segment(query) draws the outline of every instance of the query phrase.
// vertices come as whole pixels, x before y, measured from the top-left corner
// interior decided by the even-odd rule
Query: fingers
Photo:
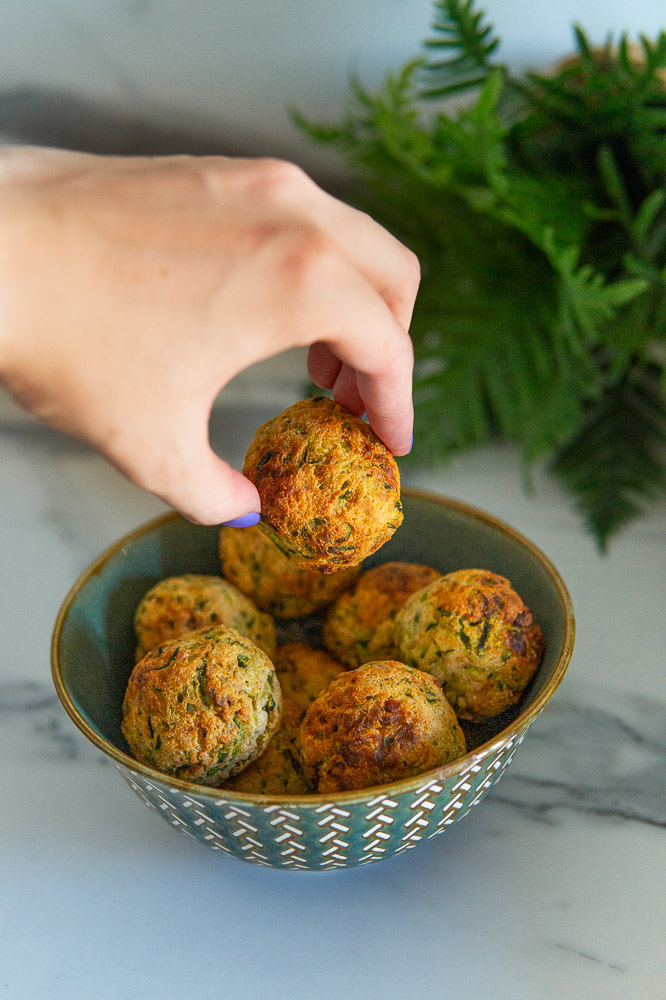
[[[395,455],[405,455],[411,450],[413,439],[413,409],[411,401],[411,375],[413,362],[409,356],[405,361],[405,371],[401,371],[399,364],[374,374],[360,375],[347,364],[342,364],[327,345],[319,343],[311,346],[308,362],[308,371],[314,382],[323,388],[332,389],[335,400],[359,416],[367,412],[369,422],[380,439],[384,441]]]
[[[343,365],[328,346],[322,343],[317,343],[311,346],[308,357],[308,372],[313,381],[320,387],[333,390],[333,396],[336,401],[350,410],[360,416],[365,413],[365,404],[359,393],[355,370],[348,365]]]
[[[420,266],[417,257],[407,248],[368,215],[322,192],[324,201],[324,219],[327,230],[337,241],[352,262],[380,294],[403,329],[408,330],[420,281]]]
[[[321,388],[332,389],[343,363],[335,356],[327,344],[319,342],[311,345],[308,353],[307,368],[311,379]]]
[[[365,410],[373,430],[394,454],[402,455],[410,452],[413,436],[413,408],[412,399],[413,347],[408,334],[398,322],[385,302],[352,265],[333,257],[326,262],[321,273],[315,271],[312,283],[314,305],[311,312],[305,295],[301,297],[302,313],[307,318],[306,331],[320,329],[323,336],[310,347],[308,369],[313,380],[324,388],[332,389],[335,399],[360,416]]]
[[[406,331],[409,327],[420,280],[420,268],[417,256],[367,214],[354,208],[322,190],[298,167],[282,161],[262,160],[254,162],[257,176],[262,179],[258,188],[271,190],[270,197],[282,208],[288,208],[310,224],[314,223],[334,241],[347,258],[382,297],[398,322]]]
[[[357,375],[354,369],[347,364],[343,364],[333,386],[333,397],[337,402],[345,407],[358,416],[362,416],[366,410],[366,405],[359,391],[357,380]]]
[[[202,420],[202,427],[188,427],[188,421],[184,420],[180,423],[173,421],[168,431],[165,427],[151,428],[152,433],[138,434],[130,445],[126,440],[118,442],[114,453],[106,452],[108,458],[137,486],[157,496],[193,523],[211,525],[237,521],[239,526],[247,526],[258,522],[261,505],[257,489],[245,476],[231,467],[212,451],[207,436],[207,422]]]
[[[396,456],[407,455],[411,451],[413,440],[413,406],[411,398],[411,379],[408,386],[405,380],[405,372],[394,364],[382,371],[367,374],[357,373],[357,380],[359,391],[364,401],[369,423],[377,435]]]
[[[412,360],[407,358],[408,381],[399,369],[359,376],[349,365],[341,363],[327,344],[318,343],[311,346],[308,359],[308,371],[313,381],[323,388],[332,389],[335,400],[359,416],[367,412],[368,419],[378,437],[383,440],[395,455],[407,454],[411,449],[413,441],[413,410],[411,402],[411,382]]]
[[[143,488],[155,494],[189,520],[197,524],[208,525],[236,522],[236,526],[249,526],[258,522],[261,505],[256,487],[240,473],[210,451],[208,457],[188,463],[187,467],[177,470],[171,462],[167,478],[152,483],[142,482]]]
[[[310,219],[316,222],[345,256],[349,269],[344,282],[334,280],[326,273],[317,288],[337,290],[338,294],[331,304],[331,317],[345,327],[309,346],[308,370],[313,381],[323,388],[331,389],[336,400],[358,414],[367,411],[369,422],[377,434],[396,455],[410,452],[413,438],[413,414],[412,395],[413,349],[407,333],[420,280],[420,269],[416,256],[367,215],[348,206],[322,191],[306,178],[307,184],[301,202]],[[357,314],[345,308],[344,297],[357,300]],[[382,314],[381,305],[371,300],[380,297],[390,315]]]
[[[334,398],[357,413],[367,412],[368,421],[377,435],[395,455],[406,455],[411,449],[413,437],[413,414],[412,391],[413,351],[410,339],[396,324],[391,336],[385,340],[383,348],[377,344],[375,352],[368,352],[365,347],[361,348],[354,340],[341,337],[334,346],[334,350],[343,358],[344,363],[334,387]],[[345,373],[351,365],[355,370],[355,386],[351,386],[349,377]],[[359,407],[357,399],[362,401]]]

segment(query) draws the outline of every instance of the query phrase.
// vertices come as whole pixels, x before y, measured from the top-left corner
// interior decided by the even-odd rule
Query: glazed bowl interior
[[[121,732],[121,707],[125,689],[134,661],[135,638],[133,630],[134,611],[145,591],[163,577],[190,572],[219,575],[218,528],[195,526],[174,514],[158,518],[127,536],[101,556],[74,585],[63,604],[54,629],[52,655],[54,683],[68,714],[91,741],[121,764],[136,767]],[[443,573],[462,568],[484,568],[508,577],[541,626],[545,637],[545,651],[541,666],[518,706],[483,725],[465,727],[469,753],[519,721],[521,725],[539,712],[557,686],[565,670],[573,642],[573,615],[567,590],[554,567],[533,545],[502,523],[466,505],[440,497],[407,490],[403,492],[405,518],[402,526],[381,550],[364,563],[366,567],[394,559],[431,565]],[[317,618],[279,624],[277,637],[283,641],[300,637],[317,642]],[[261,795],[247,795],[243,798],[263,799]],[[204,795],[212,791],[198,787]],[[172,780],[161,774],[162,782]]]

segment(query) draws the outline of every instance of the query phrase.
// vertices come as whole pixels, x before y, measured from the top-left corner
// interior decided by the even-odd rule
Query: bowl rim
[[[84,736],[118,765],[157,784],[164,784],[189,796],[249,804],[264,808],[270,805],[292,806],[315,809],[325,804],[350,805],[382,795],[391,798],[451,777],[469,769],[528,728],[543,709],[561,683],[572,655],[575,635],[575,618],[570,594],[560,574],[551,561],[535,544],[507,523],[467,503],[421,489],[403,487],[402,494],[412,498],[436,502],[455,512],[482,522],[506,535],[527,550],[541,565],[554,585],[564,612],[564,634],[558,659],[548,680],[534,700],[497,734],[456,760],[425,772],[392,782],[349,791],[332,793],[282,794],[266,794],[237,791],[220,787],[201,785],[168,775],[140,762],[118,748],[94,729],[79,712],[63,680],[60,659],[60,641],[67,616],[79,593],[91,577],[97,574],[106,563],[124,547],[164,524],[183,517],[174,511],[155,517],[132,530],[104,550],[78,577],[67,592],[56,617],[52,633],[50,651],[52,678],[57,695],[67,714]]]

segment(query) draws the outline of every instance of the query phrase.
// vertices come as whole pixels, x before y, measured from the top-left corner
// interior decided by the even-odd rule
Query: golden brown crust
[[[135,629],[138,641],[136,660],[141,659],[151,648],[196,630],[218,624],[235,628],[272,658],[275,651],[275,627],[270,615],[260,612],[251,599],[230,583],[217,576],[189,574],[162,579],[147,592],[138,606],[135,616]]]
[[[244,770],[230,779],[224,787],[228,789],[243,792],[271,795],[300,795],[309,793],[311,789],[305,776],[301,759],[299,727],[303,716],[303,710],[285,697],[283,703],[281,725],[262,754]]]
[[[168,774],[202,784],[218,786],[261,753],[279,725],[282,699],[274,667],[266,654],[235,630],[221,625],[194,632],[156,647],[135,665],[129,680],[123,704],[122,731],[134,758]]]
[[[544,643],[541,631],[527,607],[506,578],[482,569],[470,569],[448,573],[425,590],[409,598],[396,618],[396,638],[404,661],[431,673],[440,681],[449,700],[460,718],[476,722],[492,717],[517,703],[524,689],[534,675],[542,656]]]
[[[305,712],[313,701],[345,667],[323,650],[316,649],[302,642],[290,642],[278,647],[275,659],[275,667],[284,696],[292,700]]]
[[[261,497],[262,528],[287,555],[327,573],[358,564],[387,541],[402,521],[399,472],[394,458],[367,423],[327,397],[315,397],[295,404],[259,428],[247,452],[243,472],[256,486]]]
[[[350,590],[342,594],[328,610],[324,624],[323,635],[326,648],[347,666],[352,668],[371,661],[400,659],[400,652],[394,640],[394,623],[396,615],[409,596],[427,586],[440,577],[441,573],[427,566],[402,562],[387,562],[364,572]]]
[[[328,575],[284,555],[259,527],[237,528],[224,526],[220,529],[219,552],[224,576],[253,600],[260,609],[281,618],[292,618],[304,616],[327,606],[355,580],[360,571],[360,567],[350,567]]]
[[[318,792],[337,792],[379,785],[424,772],[462,756],[465,752],[464,737],[454,713],[435,680],[429,675],[392,660],[366,665],[339,675],[310,706],[301,725],[301,746],[306,775]]]

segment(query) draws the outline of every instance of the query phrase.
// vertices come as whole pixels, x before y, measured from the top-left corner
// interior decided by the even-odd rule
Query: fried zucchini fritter
[[[167,774],[200,784],[218,786],[253,760],[264,750],[280,722],[282,698],[279,683],[272,663],[265,653],[234,629],[220,625],[194,632],[156,647],[135,665],[129,680],[123,703],[122,732],[135,759]]]
[[[496,715],[515,704],[539,665],[544,645],[542,632],[529,610],[506,578],[482,569],[468,569],[449,573],[408,599],[396,618],[395,634],[403,661],[432,674],[441,682],[448,699],[461,719],[479,722]]]
[[[339,675],[312,703],[301,725],[301,748],[306,775],[315,789],[320,792],[345,791],[379,785],[418,774],[454,760],[465,754],[465,741],[456,717],[441,689],[432,676],[395,661],[384,661],[368,664]]]
[[[219,551],[224,576],[253,600],[260,609],[280,618],[289,619],[304,616],[327,606],[355,580],[360,571],[360,567],[350,567],[328,575],[286,556],[259,527],[237,528],[224,526],[220,528]]]
[[[393,456],[365,422],[327,397],[316,397],[295,404],[259,428],[247,452],[243,472],[256,486],[261,497],[262,527],[285,554],[325,573],[356,565],[383,545],[392,535],[403,519],[398,468]]]
[[[274,663],[283,694],[301,707],[304,713],[312,702],[337,675],[344,670],[344,666],[322,650],[316,649],[302,642],[294,641],[278,647]]]
[[[224,787],[231,790],[271,795],[300,795],[309,793],[311,789],[305,776],[301,759],[299,726],[303,716],[303,710],[297,705],[284,697],[281,724],[262,754],[247,767],[228,781]]]
[[[135,629],[138,640],[136,659],[140,659],[152,648],[171,639],[214,624],[220,624],[235,628],[272,658],[275,651],[275,628],[271,616],[258,610],[253,601],[231,583],[216,576],[191,574],[162,579],[145,594],[135,613]]]
[[[440,577],[441,573],[427,566],[402,562],[388,562],[363,572],[354,586],[339,597],[327,612],[323,632],[324,642],[329,651],[347,666],[352,668],[371,661],[400,659],[400,652],[394,641],[394,623],[396,615],[409,596]]]

